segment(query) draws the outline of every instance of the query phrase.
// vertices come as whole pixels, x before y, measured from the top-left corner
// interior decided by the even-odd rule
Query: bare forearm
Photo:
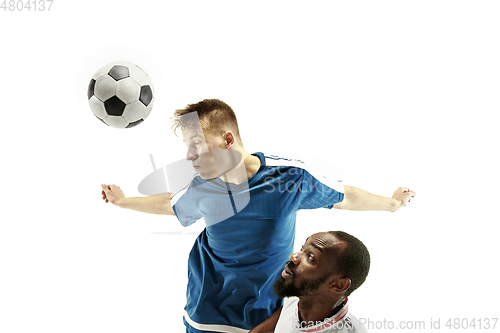
[[[359,211],[396,211],[400,206],[396,199],[373,194],[361,189],[355,187],[349,186],[344,186],[344,200],[340,203],[334,205],[334,208],[341,209]]]
[[[142,197],[136,197],[122,198],[117,201],[116,205],[120,207],[146,213],[155,214],[171,215],[175,215],[172,208],[170,200],[171,196],[171,193],[164,193],[166,194],[152,196]]]

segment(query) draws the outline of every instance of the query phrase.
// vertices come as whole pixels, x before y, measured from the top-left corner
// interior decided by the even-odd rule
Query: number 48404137
[[[0,10],[7,11],[50,11],[53,1],[54,0],[4,0],[0,6]]]

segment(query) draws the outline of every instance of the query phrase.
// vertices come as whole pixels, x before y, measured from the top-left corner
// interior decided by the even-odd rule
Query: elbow
[[[333,208],[338,209],[347,209],[348,205],[347,200],[344,196],[344,200],[341,202],[337,203],[333,205]]]
[[[350,210],[355,210],[359,208],[355,206],[359,203],[359,197],[358,190],[356,187],[350,186],[344,186],[344,194],[343,201],[340,202],[334,205],[333,207],[337,209]]]

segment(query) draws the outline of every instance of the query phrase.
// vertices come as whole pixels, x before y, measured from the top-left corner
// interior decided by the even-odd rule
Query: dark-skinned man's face
[[[286,264],[281,276],[274,284],[274,291],[277,296],[281,298],[294,296],[298,297],[312,295],[320,291],[321,289],[328,288],[327,283],[328,278],[332,277],[335,270],[334,264],[338,255],[343,251],[345,244],[336,239],[331,233],[326,232],[312,235],[306,241],[299,252],[290,255],[290,261]]]

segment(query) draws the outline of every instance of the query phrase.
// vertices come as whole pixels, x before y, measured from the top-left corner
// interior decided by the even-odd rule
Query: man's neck
[[[239,163],[236,167],[229,171],[223,174],[220,178],[224,181],[230,183],[236,184],[240,184],[246,181],[252,177],[259,169],[261,164],[260,157],[252,155],[242,149],[238,150],[241,154],[241,159]]]
[[[247,155],[243,155],[244,162],[247,175],[247,179],[250,179],[259,169],[261,165],[261,161],[259,157],[250,154],[245,152],[246,154]]]
[[[299,321],[307,323],[312,322],[320,322],[333,316],[342,308],[344,299],[342,299],[332,302],[332,300],[322,300],[307,298],[300,298],[298,306],[298,313]]]

